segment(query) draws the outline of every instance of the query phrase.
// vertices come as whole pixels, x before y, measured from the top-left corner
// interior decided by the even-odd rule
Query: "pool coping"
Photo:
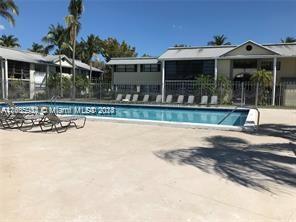
[[[184,128],[203,129],[213,129],[231,131],[243,131],[245,127],[241,126],[236,126],[212,124],[193,123],[183,122],[173,122],[167,121],[147,120],[121,118],[101,117],[93,116],[86,116],[86,118],[91,120],[107,122],[122,123],[139,124],[148,125],[167,126]]]
[[[162,104],[156,103],[148,103],[150,104],[144,103],[129,103],[125,102],[117,103],[113,102],[107,103],[95,102],[86,101],[88,102],[78,101],[68,101],[58,100],[54,102],[53,102],[49,100],[39,100],[37,101],[18,101],[14,102],[15,104],[22,103],[50,103],[54,104],[56,103],[75,104],[79,104],[100,105],[104,105],[113,106],[111,105],[118,106],[134,106],[139,107],[143,106],[148,107],[153,107],[174,108],[195,109],[208,109],[212,110],[216,109],[225,110],[232,110],[236,107],[238,107],[238,106],[223,106],[203,105],[199,105],[197,104],[193,105],[189,105],[173,103],[172,104],[166,103],[160,103]],[[248,110],[251,108],[249,107],[240,107],[237,109],[240,110]],[[0,102],[0,104],[5,104],[4,102]]]

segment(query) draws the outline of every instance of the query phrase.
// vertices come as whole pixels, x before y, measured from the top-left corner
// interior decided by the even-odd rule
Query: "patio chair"
[[[207,105],[208,103],[208,96],[204,96],[206,95],[202,96],[201,100],[200,105]]]
[[[79,129],[84,127],[86,122],[86,117],[76,116],[71,116],[59,117],[55,114],[53,113],[49,113],[45,115],[45,116],[39,123],[39,125],[41,129],[42,132],[47,131],[49,130],[45,128],[48,126],[50,127],[50,130],[54,130],[53,129],[58,133],[66,132],[68,128],[72,125],[74,125],[76,129]],[[78,124],[75,122],[79,120],[82,120],[83,122],[84,123],[80,126],[76,125]],[[66,125],[63,125],[63,123],[66,123]]]
[[[6,104],[8,108],[9,114],[17,113],[18,112],[17,107],[12,101],[8,99],[4,99],[4,103]]]
[[[16,106],[11,100],[7,99],[5,99],[4,102],[9,108],[16,108]]]
[[[156,98],[155,102],[157,103],[161,103],[162,99],[162,95],[157,95]]]
[[[184,95],[179,95],[177,99],[177,104],[183,104],[184,100]]]
[[[121,100],[123,101],[121,102],[130,102],[131,98],[131,94],[126,94],[125,98]]]
[[[123,96],[122,94],[117,94],[116,100],[114,101],[119,102],[122,100]]]
[[[134,94],[132,98],[132,102],[136,102],[134,103],[138,102],[138,99],[139,95],[138,94]]]
[[[5,128],[9,127],[9,122],[8,122],[9,120],[8,119],[10,115],[10,114],[4,111],[1,111],[0,114],[0,123],[3,128]]]
[[[25,115],[21,113],[17,113],[15,117],[12,121],[12,123],[16,125],[18,129],[23,131],[32,129],[33,127],[38,126],[40,121],[44,118],[44,115],[36,114],[29,114]]]
[[[144,95],[142,103],[143,102],[144,103],[148,103],[149,99],[149,95],[147,94],[145,95]]]
[[[31,114],[17,113],[13,115],[9,115],[1,114],[0,119],[1,124],[3,128],[8,128],[12,129],[16,128],[22,130],[25,128],[27,129],[31,129],[35,126],[37,126],[39,122],[45,116],[38,114]]]
[[[210,106],[211,105],[218,105],[218,97],[216,96],[211,96]]]
[[[173,96],[171,95],[167,95],[166,99],[166,103],[172,103]]]
[[[191,95],[188,96],[187,104],[193,104],[194,102],[195,96]]]

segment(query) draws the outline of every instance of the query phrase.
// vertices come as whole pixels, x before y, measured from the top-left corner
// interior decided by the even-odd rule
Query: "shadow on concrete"
[[[258,190],[271,191],[270,187],[271,183],[291,186],[296,188],[296,158],[292,152],[296,145],[289,143],[266,144],[252,145],[249,144],[244,140],[238,138],[221,136],[215,136],[207,139],[207,141],[211,143],[212,148],[204,147],[196,147],[166,151],[160,151],[153,153],[158,157],[173,164],[188,165],[193,166],[207,173],[216,174],[235,183]]]
[[[274,124],[261,124],[257,132],[255,133],[258,135],[279,137],[280,138],[284,138],[292,141],[296,141],[296,125],[275,124]]]

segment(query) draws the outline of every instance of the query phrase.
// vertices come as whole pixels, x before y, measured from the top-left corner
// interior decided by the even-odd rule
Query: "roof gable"
[[[244,56],[261,55],[278,55],[278,53],[270,49],[255,42],[251,41],[248,41],[244,43],[221,55],[220,57],[235,56]]]
[[[62,56],[61,59],[61,65],[64,67],[72,67],[72,63],[66,56]],[[56,60],[55,58],[53,62],[57,65],[60,65],[60,60],[58,57]]]

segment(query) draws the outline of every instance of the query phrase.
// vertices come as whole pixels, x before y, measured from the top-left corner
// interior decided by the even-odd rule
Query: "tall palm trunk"
[[[62,77],[62,63],[61,59],[62,61],[61,56],[59,51],[59,59],[60,73],[60,95],[61,99],[63,96],[63,92]]]
[[[88,89],[89,93],[89,98],[91,98],[92,83],[92,63],[90,60],[90,66],[89,81]]]
[[[76,78],[75,63],[76,43],[76,30],[77,28],[75,24],[74,28],[74,32],[73,45],[73,56],[72,58],[73,62],[72,60],[73,64],[73,88],[72,99],[75,99],[76,97],[76,87],[75,82]]]

